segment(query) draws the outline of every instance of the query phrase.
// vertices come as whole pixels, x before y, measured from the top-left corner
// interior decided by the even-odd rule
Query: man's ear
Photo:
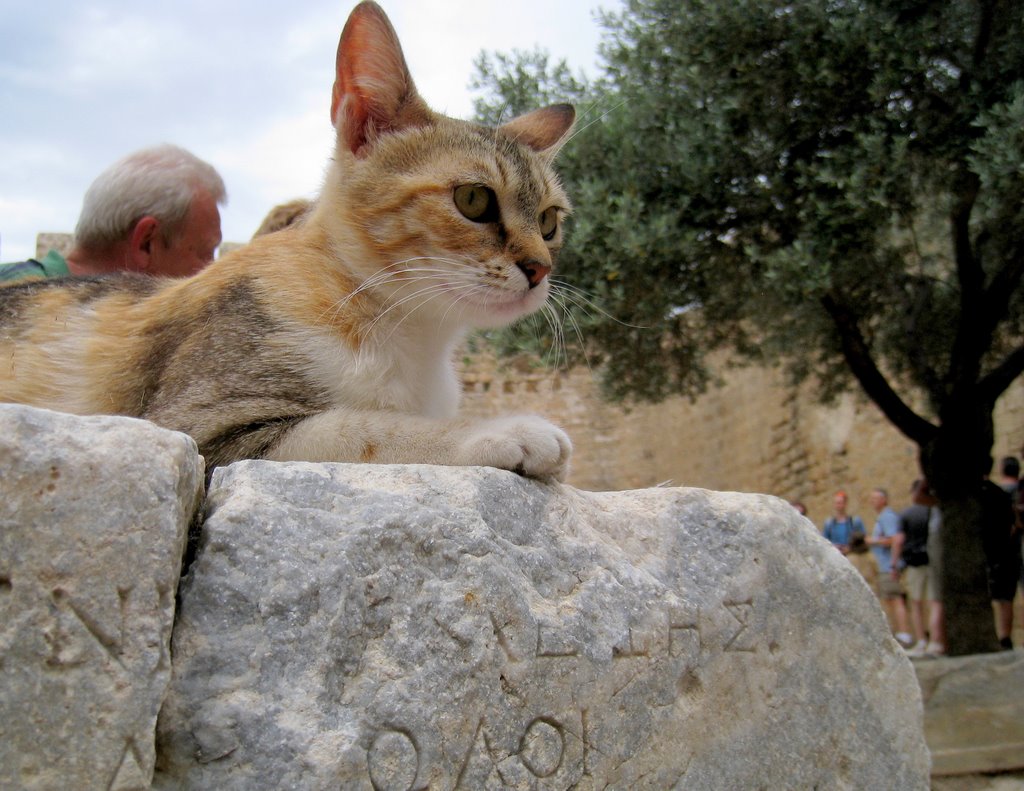
[[[159,243],[158,237],[160,222],[154,217],[146,215],[139,219],[130,232],[128,253],[130,264],[130,270],[144,272],[149,270],[152,264],[153,246]]]

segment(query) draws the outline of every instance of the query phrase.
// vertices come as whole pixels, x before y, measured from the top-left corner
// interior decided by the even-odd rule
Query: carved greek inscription
[[[578,647],[572,644],[571,640],[559,633],[552,627],[537,623],[537,637],[535,653],[535,657],[556,658],[574,657],[578,655]]]
[[[50,595],[54,617],[54,627],[43,634],[50,648],[47,664],[54,666],[72,666],[84,663],[86,659],[78,638],[82,631],[81,627],[103,650],[107,655],[123,668],[124,664],[122,658],[127,616],[128,598],[132,589],[119,589],[117,593],[119,601],[119,623],[113,628],[103,624],[82,606],[74,601],[63,588],[54,588]]]
[[[741,601],[725,601],[723,605],[736,622],[736,629],[728,638],[724,646],[724,651],[739,652],[756,652],[756,646],[751,636],[747,632],[753,612],[753,603],[751,598]]]
[[[588,710],[584,709],[580,711],[581,729],[582,754],[583,776],[591,776],[589,759],[591,748],[589,740],[588,719]]]
[[[480,774],[479,765],[482,761],[486,767],[482,770],[485,776],[495,772],[503,785],[508,785],[508,781],[502,774],[500,768],[485,727],[485,721],[482,716],[478,721],[473,738],[461,766],[454,789],[473,787],[470,783],[471,778],[476,778]]]
[[[418,744],[410,731],[400,728],[387,728],[377,733],[367,751],[367,768],[370,781],[374,791],[413,791],[420,771],[420,752]]]
[[[499,644],[509,660],[513,662],[518,662],[519,658],[513,650],[511,642],[493,612],[489,612],[490,617],[493,629]]]
[[[648,683],[641,689],[648,705],[669,705],[680,696],[700,692],[703,682],[700,667],[710,652],[750,654],[757,651],[755,628],[756,612],[753,597],[726,599],[715,607],[671,606],[652,609],[628,627],[611,648],[612,661],[622,661],[615,676],[618,686],[613,697],[639,679],[649,679],[649,673],[664,674],[660,683]],[[600,742],[602,730],[594,731],[586,709],[580,709],[578,724],[574,714],[567,719],[542,713],[511,733],[505,721],[489,729],[486,718],[480,717],[458,766],[455,788],[520,786],[531,778],[538,781],[564,775],[567,781],[577,782],[580,776],[592,776],[595,760],[601,762],[602,750],[594,744],[595,733]],[[391,729],[390,761],[385,761],[380,734],[375,739],[367,758],[374,790],[413,789],[420,772],[420,752],[411,732],[398,728]],[[572,630],[559,628],[557,624],[537,622],[533,658],[548,660],[579,660],[582,653]],[[491,612],[491,625],[500,647],[510,661],[519,662],[529,658],[529,630],[515,641],[515,631]],[[502,691],[525,705],[527,699],[501,675]],[[405,774],[399,775],[393,767],[385,776],[385,766],[405,766]],[[629,701],[628,705],[644,705],[639,699]]]
[[[702,647],[702,641],[700,629],[697,623],[681,622],[675,620],[670,613],[668,619],[668,653],[671,658],[684,658],[694,663],[699,658]]]
[[[57,669],[74,667],[86,664],[88,660],[88,653],[80,638],[76,636],[76,631],[67,624],[67,617],[56,611],[52,618],[52,622],[42,630],[42,636],[46,646],[45,664],[49,667]]]
[[[123,749],[116,771],[107,786],[107,791],[126,791],[146,787],[150,784],[146,772],[142,769],[143,761],[133,738],[128,738]]]
[[[627,631],[626,639],[621,643],[612,647],[612,659],[638,658],[642,657],[647,658],[651,655],[657,636],[631,627]]]
[[[523,764],[536,778],[545,778],[554,775],[562,765],[565,753],[565,733],[562,725],[551,717],[537,717],[528,725],[521,738],[518,753]]]
[[[557,775],[566,764],[567,744],[568,735],[578,739],[574,731],[569,731],[562,722],[552,716],[542,715],[534,718],[524,727],[517,744],[508,746],[503,750],[495,747],[484,716],[479,719],[472,739],[461,764],[454,788],[474,789],[479,787],[492,785],[494,781],[503,786],[514,786],[518,784],[516,780],[517,764],[534,778],[545,779]],[[588,748],[584,742],[583,750],[585,755]],[[580,729],[585,736],[585,726]]]
[[[610,648],[615,660],[645,658],[652,659],[662,655],[695,663],[709,647],[720,645],[723,652],[754,653],[757,647],[753,630],[755,611],[752,597],[740,600],[724,600],[716,614],[691,610],[681,611],[670,608],[658,625],[630,625],[622,638]],[[550,624],[537,623],[534,657],[553,659],[579,657],[580,647],[569,634]],[[504,626],[490,613],[492,624],[500,645],[508,658],[513,661],[520,661],[522,657],[516,653]],[[710,636],[703,634],[709,627],[714,633]]]

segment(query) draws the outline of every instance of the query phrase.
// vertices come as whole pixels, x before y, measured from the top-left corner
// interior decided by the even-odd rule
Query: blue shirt
[[[858,516],[847,516],[842,522],[833,517],[827,518],[824,524],[823,536],[837,547],[845,548],[849,546],[853,535],[858,533],[863,535],[865,531],[863,523]]]
[[[890,538],[898,534],[901,529],[900,517],[887,505],[879,514],[872,535],[872,539]],[[892,570],[892,551],[890,546],[876,546],[871,548],[877,560],[880,574],[889,574]]]

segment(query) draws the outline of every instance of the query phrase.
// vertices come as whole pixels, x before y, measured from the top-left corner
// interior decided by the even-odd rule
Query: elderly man
[[[213,167],[182,148],[166,144],[134,152],[115,163],[100,174],[86,192],[81,213],[75,231],[74,246],[65,258],[53,250],[41,259],[0,266],[0,282],[35,276],[51,277],[93,275],[125,271],[167,276],[187,276],[195,273],[211,261],[221,241],[219,205],[226,202],[226,190],[222,179]]]

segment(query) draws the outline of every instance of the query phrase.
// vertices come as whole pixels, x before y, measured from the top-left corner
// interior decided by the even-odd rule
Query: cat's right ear
[[[575,108],[568,104],[559,104],[538,109],[515,118],[499,127],[500,131],[538,152],[553,157],[568,139],[575,120]]]
[[[336,59],[336,77],[332,94],[331,117],[341,142],[356,156],[382,134],[428,123],[432,114],[416,91],[396,34],[386,15],[376,3],[368,1],[359,4],[352,12],[341,34]]]

